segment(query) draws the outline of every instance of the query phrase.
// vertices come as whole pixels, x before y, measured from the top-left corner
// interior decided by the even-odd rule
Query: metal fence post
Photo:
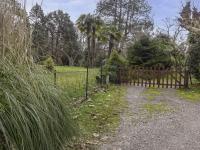
[[[54,84],[56,87],[56,81],[57,75],[56,70],[54,70]]]
[[[87,100],[88,98],[88,88],[89,80],[88,82],[89,78],[89,64],[88,62],[87,67],[86,80],[86,85],[85,94]]]
[[[101,89],[103,86],[103,61],[101,64],[101,70],[100,73],[101,71],[100,77],[101,75]]]

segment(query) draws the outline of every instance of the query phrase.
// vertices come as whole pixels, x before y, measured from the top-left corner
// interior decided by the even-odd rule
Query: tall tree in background
[[[32,26],[33,33],[32,34],[32,45],[34,57],[34,60],[37,62],[43,60],[47,57],[49,56],[53,57],[54,60],[56,64],[63,65],[74,65],[78,64],[82,54],[81,55],[80,46],[78,42],[78,36],[76,32],[76,30],[73,23],[70,19],[69,15],[60,10],[51,12],[47,15],[45,16],[43,11],[40,5],[36,4],[31,10],[30,14],[30,18]]]
[[[196,79],[200,80],[200,34],[194,34],[190,33],[189,37],[189,41],[190,45],[188,55],[189,53],[188,62],[188,66],[191,72],[194,76]]]
[[[48,37],[46,25],[46,19],[43,11],[40,5],[36,4],[31,10],[29,18],[30,18],[32,25],[32,31],[33,29],[32,36],[32,40],[33,56],[35,61],[41,61],[47,54],[47,43]]]
[[[109,58],[113,50],[114,46],[117,42],[120,42],[122,35],[122,34],[115,26],[109,25],[104,25],[101,29],[99,33],[100,35],[99,37],[102,42],[103,40],[106,44],[108,41],[108,56],[107,54],[108,58]]]
[[[196,79],[200,80],[200,11],[195,7],[191,8],[191,3],[189,2],[188,1],[181,11],[179,21],[182,26],[183,27],[187,30],[189,31],[189,47],[187,60],[187,64],[191,72],[196,78]]]
[[[178,67],[185,66],[185,63],[186,59],[185,54],[187,50],[188,44],[188,42],[186,38],[187,37],[187,33],[185,29],[181,27],[181,26],[177,19],[173,19],[167,18],[163,20],[164,25],[163,27],[158,29],[156,34],[159,35],[165,35],[165,37],[169,40],[165,40],[172,46],[173,50],[172,49],[171,53],[175,62],[175,66]]]
[[[97,55],[96,46],[96,42],[99,37],[99,32],[101,29],[103,25],[103,22],[100,17],[94,15],[88,14],[82,14],[78,19],[76,23],[78,28],[79,28],[80,32],[81,32],[86,35],[87,39],[87,57],[85,58],[89,57],[89,64],[92,66],[94,66],[96,59]]]
[[[68,14],[60,10],[56,11],[55,11],[48,14],[46,18],[47,18],[47,23],[46,23],[48,34],[49,39],[48,40],[48,49],[51,50],[50,55],[53,56],[57,64],[74,65],[76,61],[77,63],[79,56],[80,58],[80,50],[79,45],[77,41],[78,37],[73,23],[72,23]]]
[[[92,24],[92,16],[89,14],[85,15],[87,14],[82,14],[78,19],[76,22],[78,29],[79,27],[80,32],[86,35],[87,39],[87,54],[84,55],[86,55],[85,60],[87,63],[87,67],[90,63],[91,66],[91,55],[90,57],[91,53],[91,36],[92,28],[91,30]]]
[[[181,17],[179,18],[180,24],[181,22],[182,27],[186,28],[187,30],[194,33],[198,33],[199,35],[200,31],[200,11],[197,11],[199,10],[195,7],[194,6],[192,10],[191,6],[191,2],[187,2],[185,6],[183,8],[180,14]]]
[[[132,40],[132,39],[136,39],[138,34],[145,31],[146,32],[152,27],[152,23],[149,15],[151,10],[150,6],[149,5],[146,0],[100,0],[100,1],[97,5],[97,11],[96,9],[97,14],[101,16],[105,21],[105,22],[115,26],[123,34],[121,42],[115,47],[118,47],[122,49],[124,49],[126,43]]]

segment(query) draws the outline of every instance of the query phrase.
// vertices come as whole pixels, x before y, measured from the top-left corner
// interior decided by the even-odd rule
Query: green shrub
[[[122,68],[126,67],[127,63],[125,58],[116,51],[113,51],[111,54],[111,55],[106,64],[104,67],[104,75],[109,75],[109,79],[111,83],[116,83],[120,82],[118,80],[118,72],[120,68]]]
[[[37,66],[31,65],[15,65],[7,61],[0,61],[0,129],[0,144],[3,145],[4,149],[17,150],[61,150],[66,143],[76,134],[76,127],[72,120],[70,116],[70,112],[67,106],[66,100],[66,96],[58,89],[57,89],[49,78],[49,75]]]
[[[47,59],[43,61],[43,64],[46,68],[47,69],[50,71],[53,71],[54,69],[54,62],[52,57],[48,57]]]

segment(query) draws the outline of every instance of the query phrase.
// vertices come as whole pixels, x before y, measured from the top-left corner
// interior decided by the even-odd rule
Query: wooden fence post
[[[161,70],[159,66],[158,69],[158,79],[157,80],[158,88],[160,88],[160,84],[161,74]]]
[[[185,74],[184,79],[185,77],[184,82],[184,88],[187,88],[185,89],[189,88],[189,72],[186,68],[185,70]]]

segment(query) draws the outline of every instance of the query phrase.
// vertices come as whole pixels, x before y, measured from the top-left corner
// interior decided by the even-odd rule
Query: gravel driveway
[[[144,111],[140,110],[142,105],[148,102],[147,97],[142,93],[147,89],[139,87],[128,87],[128,90],[126,98],[129,104],[129,108],[121,116],[121,124],[117,132],[115,137],[111,137],[102,145],[100,149],[105,150],[200,150],[200,105],[182,100],[177,96],[175,90],[171,89],[165,89],[161,90],[161,95],[157,96],[154,101],[167,103],[171,107],[173,111],[170,111],[163,114],[158,114],[148,118],[148,114]]]

